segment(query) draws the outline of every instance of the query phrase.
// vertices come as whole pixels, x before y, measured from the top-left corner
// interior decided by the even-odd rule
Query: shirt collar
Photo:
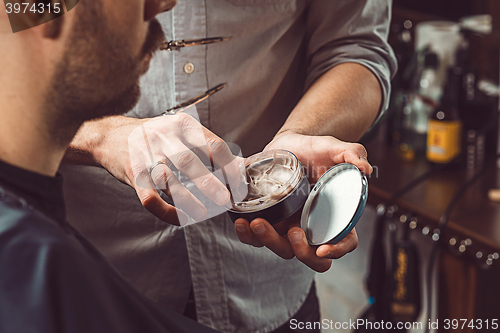
[[[17,167],[0,161],[0,185],[4,187],[8,190],[25,199],[28,203],[48,216],[60,221],[65,221],[66,215],[62,188],[63,182],[62,175],[58,173],[55,177],[46,176]]]

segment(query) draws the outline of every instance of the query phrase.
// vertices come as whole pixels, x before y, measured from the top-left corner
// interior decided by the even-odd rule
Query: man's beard
[[[157,50],[159,45],[165,38],[160,24],[155,19],[151,21],[147,38],[139,56],[131,54],[131,49],[128,39],[115,28],[109,27],[100,0],[93,0],[80,2],[80,11],[63,58],[56,70],[46,101],[49,132],[60,145],[67,145],[81,124],[88,120],[100,118],[104,116],[122,114],[132,109],[137,103],[140,97],[139,78],[147,69],[144,59],[148,54],[152,55]]]

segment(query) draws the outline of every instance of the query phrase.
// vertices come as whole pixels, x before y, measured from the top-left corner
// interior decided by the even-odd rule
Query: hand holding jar
[[[308,239],[304,231],[300,226],[301,215],[300,210],[281,222],[273,225],[263,218],[248,219],[240,218],[235,221],[236,231],[240,240],[244,243],[258,247],[265,246],[282,258],[289,259],[295,257],[314,270],[320,272],[328,270],[331,265],[331,260],[339,258],[357,247],[358,239],[354,229],[335,244],[326,244],[318,246],[310,245],[310,234]],[[343,142],[332,137],[326,136],[319,137],[303,135],[291,132],[285,132],[277,136],[264,150],[284,149],[293,153],[305,168],[307,177],[311,184],[316,183],[324,173],[332,167],[344,163],[349,163],[356,167],[362,174],[370,174],[373,170],[367,159],[367,153],[363,146],[359,144]],[[357,215],[360,207],[357,207]]]

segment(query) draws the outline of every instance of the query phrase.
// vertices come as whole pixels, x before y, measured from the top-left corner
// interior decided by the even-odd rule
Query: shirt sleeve
[[[392,0],[311,0],[308,10],[308,57],[309,63],[306,84],[306,89],[310,87],[314,81],[330,69],[339,64],[350,62],[358,63],[369,69],[379,81],[382,92],[382,103],[379,115],[388,108],[390,92],[390,81],[397,69],[397,63],[392,49],[387,42],[391,12]]]

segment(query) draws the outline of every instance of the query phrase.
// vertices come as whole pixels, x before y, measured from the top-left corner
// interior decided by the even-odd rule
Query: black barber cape
[[[52,178],[29,172],[0,162],[0,333],[53,333],[68,332],[94,333],[101,332],[111,333],[202,332],[215,332],[210,329],[178,314],[165,311],[141,295],[122,278],[90,243],[66,222],[63,198],[61,177]]]

